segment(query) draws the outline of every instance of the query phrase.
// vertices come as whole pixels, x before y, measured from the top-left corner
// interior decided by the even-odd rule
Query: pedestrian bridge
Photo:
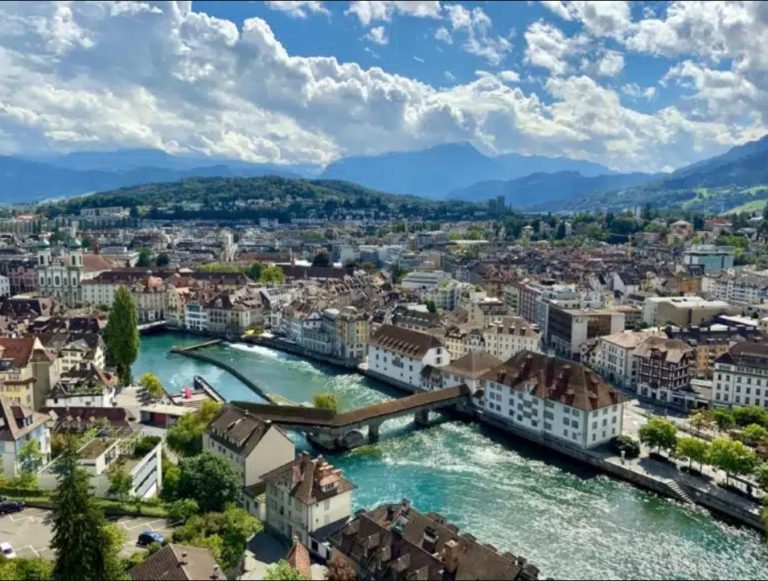
[[[402,398],[383,402],[346,412],[339,413],[329,410],[311,407],[274,405],[235,401],[230,402],[265,421],[273,423],[284,428],[304,432],[312,442],[327,449],[350,448],[364,443],[364,439],[360,430],[367,427],[369,443],[377,441],[381,424],[387,420],[414,414],[416,424],[421,426],[429,424],[429,411],[449,409],[465,403],[469,403],[472,391],[464,384],[458,386],[416,394]]]

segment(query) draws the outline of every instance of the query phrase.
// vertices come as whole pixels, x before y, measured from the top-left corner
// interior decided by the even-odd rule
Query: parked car
[[[153,531],[143,531],[139,536],[137,541],[137,545],[144,547],[152,544],[157,543],[161,544],[165,542],[165,537],[161,534],[157,532]]]
[[[0,545],[0,551],[5,559],[12,559],[18,557],[9,542],[2,542]]]
[[[7,500],[2,500],[0,503],[0,514],[4,514],[20,512],[25,508],[25,504],[23,501]]]

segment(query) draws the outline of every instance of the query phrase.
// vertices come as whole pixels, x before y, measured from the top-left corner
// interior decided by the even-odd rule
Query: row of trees
[[[212,273],[241,273],[253,280],[263,284],[282,284],[285,279],[285,275],[283,271],[279,266],[271,265],[266,265],[262,263],[256,262],[246,266],[240,264],[224,262],[214,262],[205,264],[200,267],[201,271]]]

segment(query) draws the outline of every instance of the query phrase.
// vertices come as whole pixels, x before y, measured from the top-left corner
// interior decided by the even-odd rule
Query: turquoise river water
[[[329,457],[358,487],[354,495],[355,508],[367,508],[408,497],[420,511],[438,511],[462,529],[500,549],[524,556],[539,567],[545,577],[585,579],[768,579],[768,557],[764,540],[755,532],[718,521],[702,510],[685,507],[599,474],[482,426],[452,421],[415,431],[409,419],[404,418],[383,424],[380,443]],[[336,394],[343,409],[351,409],[397,396],[398,392],[371,379],[261,347],[234,344],[211,347],[204,351],[229,363],[270,392],[297,402],[310,401],[314,393],[327,390]],[[229,400],[260,401],[256,395],[228,373],[211,365],[168,353],[172,346],[199,342],[199,338],[173,334],[143,336],[140,356],[134,367],[134,373],[155,372],[170,390],[190,385],[194,374],[202,375]],[[311,448],[302,437],[294,435],[298,449]]]

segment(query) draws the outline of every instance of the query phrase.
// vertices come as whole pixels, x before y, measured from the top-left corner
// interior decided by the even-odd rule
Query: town
[[[426,429],[437,419],[478,422],[511,436],[510,445],[523,441],[685,505],[702,505],[718,517],[764,532],[761,506],[768,483],[768,349],[763,338],[768,326],[768,274],[760,259],[768,223],[761,214],[683,218],[642,208],[619,215],[525,216],[489,204],[485,218],[459,222],[388,221],[352,214],[343,220],[237,222],[143,217],[131,207],[99,207],[49,220],[42,211],[0,219],[1,363],[4,513],[64,509],[64,486],[83,478],[99,503],[93,510],[126,518],[155,517],[129,539],[125,530],[101,524],[112,573],[148,580],[180,566],[187,578],[385,578],[406,573],[431,578],[537,579],[540,565],[512,547],[498,548],[449,522],[434,506],[416,506],[402,494],[382,504],[352,511],[359,486],[325,457],[389,438],[385,421],[407,415],[411,430]],[[368,377],[395,390],[394,400],[349,409],[334,391],[314,394],[310,403],[273,395],[272,386],[210,354],[213,347],[231,344],[256,346]],[[169,333],[190,338],[166,356],[210,363],[252,390],[252,397],[228,400],[221,384],[200,375],[182,378],[187,387],[174,391],[150,371],[135,378],[131,372],[142,342]],[[67,565],[46,560],[41,546],[25,555],[29,568]],[[273,560],[260,560],[260,545],[275,547]],[[305,436],[310,447],[299,448],[293,435]],[[124,554],[131,542],[148,547]]]

